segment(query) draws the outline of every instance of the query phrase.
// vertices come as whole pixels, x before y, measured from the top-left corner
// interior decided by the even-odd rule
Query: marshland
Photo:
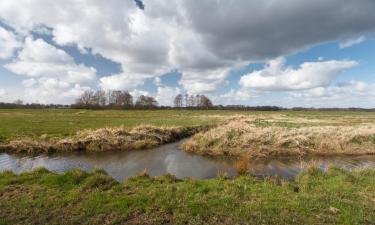
[[[249,221],[266,224],[299,224],[314,223],[337,224],[370,224],[374,221],[375,195],[375,114],[371,112],[329,111],[240,111],[218,110],[103,110],[62,109],[1,109],[0,114],[0,151],[0,224],[17,223],[35,224],[58,223],[63,217],[67,224],[85,223],[90,224],[116,223],[143,224],[240,224]]]

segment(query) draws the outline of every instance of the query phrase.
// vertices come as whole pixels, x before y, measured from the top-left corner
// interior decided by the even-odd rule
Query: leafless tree
[[[84,91],[81,95],[76,101],[76,105],[84,107],[90,106],[93,102],[93,100],[95,93],[91,90],[86,90],[88,91]]]
[[[185,94],[184,99],[186,108],[187,107],[191,106],[189,104],[189,95],[187,94]]]
[[[196,107],[196,99],[194,95],[190,95],[188,98],[188,103],[189,107]]]
[[[179,94],[175,97],[174,102],[174,107],[180,108],[183,107],[183,96],[180,94]]]
[[[213,106],[212,102],[207,96],[203,95],[198,95],[198,99],[197,101],[198,103],[197,107],[205,108],[209,108]]]
[[[93,104],[91,105],[103,107],[106,105],[106,92],[103,90],[97,90],[94,95],[93,102]]]
[[[157,107],[158,103],[157,102],[154,98],[149,96],[142,95],[140,96],[139,96],[136,102],[135,106],[139,108],[152,108]]]
[[[19,99],[17,100],[15,100],[14,103],[16,105],[23,105],[23,101]]]
[[[133,98],[131,94],[129,92],[125,91],[112,91],[110,94],[109,101],[109,105],[111,106],[123,108],[129,108],[133,106]]]

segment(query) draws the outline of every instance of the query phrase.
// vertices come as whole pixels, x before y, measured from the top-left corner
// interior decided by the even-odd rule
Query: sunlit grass
[[[253,177],[241,176],[234,179],[228,179],[223,177],[207,180],[196,180],[192,179],[178,180],[170,175],[153,178],[143,174],[129,179],[122,183],[116,182],[102,171],[96,170],[90,173],[79,170],[74,170],[61,174],[52,173],[42,169],[29,173],[24,173],[18,176],[10,172],[0,173],[0,220],[4,224],[60,224],[63,220],[63,224],[120,224],[124,223],[137,224],[290,224],[371,224],[375,219],[374,209],[375,205],[375,170],[354,171],[350,172],[342,169],[332,168],[325,173],[314,167],[310,167],[307,171],[299,175],[295,182],[281,181],[274,178],[268,178],[263,181]]]

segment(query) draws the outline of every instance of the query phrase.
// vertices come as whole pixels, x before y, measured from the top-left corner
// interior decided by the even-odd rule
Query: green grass
[[[281,116],[288,120],[292,121],[296,118],[302,118],[310,120],[317,119],[323,119],[332,122],[351,124],[355,124],[363,122],[375,123],[375,113],[357,112],[295,112],[291,111],[275,112],[255,112],[233,111],[205,110],[106,110],[85,110],[63,109],[0,109],[0,143],[18,137],[26,136],[37,137],[44,135],[51,137],[64,137],[74,135],[78,130],[123,126],[127,128],[131,128],[141,124],[146,124],[160,126],[164,125],[169,126],[184,126],[211,125],[217,123],[220,117],[238,115],[254,115],[265,118],[272,116]],[[292,122],[283,122],[278,124],[268,124],[289,127],[302,126]],[[260,120],[260,125],[267,126],[266,122]]]
[[[185,224],[372,224],[375,220],[375,170],[369,170],[349,172],[341,169],[333,168],[326,172],[322,172],[315,168],[310,168],[307,172],[299,175],[295,182],[286,182],[270,178],[263,181],[252,177],[244,176],[233,179],[219,178],[199,181],[194,179],[178,180],[169,175],[153,178],[143,175],[129,179],[122,183],[117,182],[99,170],[88,173],[78,170],[73,170],[63,174],[55,174],[42,169],[29,173],[24,173],[18,176],[8,172],[0,174],[0,224]]]
[[[230,114],[230,112],[200,111],[187,111],[165,110],[148,111],[144,110],[140,111],[133,110],[129,111],[121,110],[71,110],[67,109],[35,110],[15,109],[13,110],[0,110],[0,142],[22,136],[37,136],[46,135],[54,137],[61,137],[74,135],[79,130],[94,128],[113,127],[123,126],[127,128],[131,128],[141,124],[147,124],[159,126],[163,125],[170,126],[180,126],[209,125],[214,123],[218,120],[215,118],[205,118],[200,115],[213,115],[217,114],[221,115]]]

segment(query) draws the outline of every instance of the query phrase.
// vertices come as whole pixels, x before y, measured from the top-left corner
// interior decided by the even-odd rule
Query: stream
[[[61,173],[74,168],[78,168],[89,171],[95,168],[99,168],[104,170],[111,176],[120,182],[141,172],[146,170],[151,176],[156,176],[168,173],[174,175],[178,178],[184,178],[191,177],[199,179],[206,179],[215,177],[219,174],[225,173],[232,178],[237,174],[233,161],[215,159],[187,153],[179,149],[180,142],[169,144],[153,149],[145,150],[102,152],[98,153],[81,152],[58,154],[33,156],[27,155],[17,155],[2,153],[0,155],[0,171],[10,170],[18,174],[19,173],[32,170],[40,167],[44,167],[51,171]],[[280,158],[268,160],[259,160],[251,162],[249,171],[252,175],[260,177],[271,176],[277,175],[285,179],[291,180],[309,164],[314,163],[324,170],[330,165],[333,165],[349,169],[375,168],[375,155],[369,156],[338,156],[332,157],[284,158]]]

